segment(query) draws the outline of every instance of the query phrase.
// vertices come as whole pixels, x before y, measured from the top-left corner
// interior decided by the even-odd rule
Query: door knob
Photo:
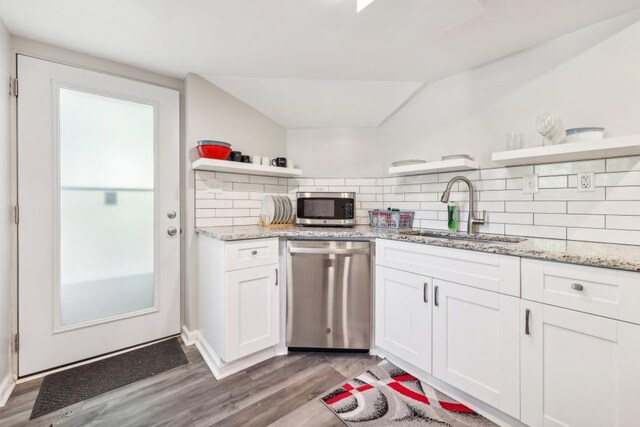
[[[172,210],[171,210],[167,212],[167,216],[169,219],[173,219],[176,218],[177,214],[176,211]]]
[[[169,227],[167,231],[168,235],[170,236],[174,236],[176,235],[178,230],[177,229],[176,227]]]

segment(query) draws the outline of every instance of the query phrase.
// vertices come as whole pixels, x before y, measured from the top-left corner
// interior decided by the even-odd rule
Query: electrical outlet
[[[531,175],[525,176],[522,178],[523,186],[523,193],[537,193],[538,191],[538,176],[535,174]]]
[[[581,172],[577,174],[577,190],[580,192],[591,192],[595,191],[595,176],[594,172]]]

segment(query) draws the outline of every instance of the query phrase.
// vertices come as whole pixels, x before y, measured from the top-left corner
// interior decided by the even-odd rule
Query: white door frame
[[[96,57],[28,39],[12,36],[10,50],[10,78],[14,83],[17,78],[17,59],[18,55],[28,56],[39,59],[98,72],[175,90],[180,93],[180,191],[184,192],[184,113],[184,87],[183,80],[166,76],[142,69],[109,60]],[[18,373],[18,353],[14,343],[14,339],[18,333],[18,231],[15,215],[12,220],[11,235],[10,294],[9,302],[10,306],[11,360],[11,373],[15,384],[30,379],[30,377],[22,378],[19,382]],[[9,109],[10,115],[9,121],[10,142],[10,179],[11,183],[10,194],[12,211],[18,202],[17,115],[17,99],[13,82],[11,86]],[[181,244],[181,324],[183,323],[184,309],[184,281],[183,247]],[[185,220],[183,200],[183,195],[180,201],[180,228],[185,231]],[[73,364],[58,370],[67,369],[77,365]],[[181,233],[181,242],[184,238],[184,233]]]

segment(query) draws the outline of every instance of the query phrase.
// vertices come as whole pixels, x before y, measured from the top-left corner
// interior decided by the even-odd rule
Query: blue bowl
[[[211,140],[199,140],[198,142],[197,140],[197,145],[211,145],[227,147],[231,147],[231,144],[226,142]]]

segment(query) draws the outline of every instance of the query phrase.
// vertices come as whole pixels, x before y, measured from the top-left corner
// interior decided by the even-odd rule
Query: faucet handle
[[[474,212],[473,216],[473,222],[480,224],[484,224],[486,220],[486,210],[483,210],[482,212],[482,216],[480,217],[476,217]]]

